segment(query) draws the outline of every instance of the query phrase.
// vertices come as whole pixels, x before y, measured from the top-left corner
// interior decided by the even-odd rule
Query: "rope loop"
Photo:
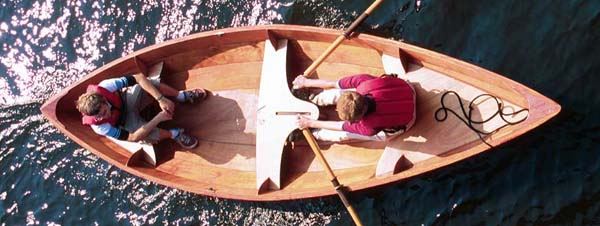
[[[478,135],[481,140],[490,147],[493,146],[485,141],[483,137],[494,133],[505,127],[518,124],[526,120],[527,116],[521,119],[513,122],[509,121],[504,117],[509,116],[514,116],[525,111],[529,112],[529,109],[525,108],[515,112],[509,113],[505,113],[503,103],[499,98],[490,94],[482,94],[477,96],[471,100],[468,106],[468,113],[465,108],[462,99],[459,94],[454,91],[445,91],[441,97],[441,107],[436,110],[434,114],[435,119],[439,122],[445,121],[447,118],[449,113],[453,114]],[[497,111],[492,115],[486,119],[479,121],[473,119],[473,112],[475,109],[475,104],[480,104],[491,99],[495,101],[497,105]],[[506,124],[499,127],[489,132],[477,129],[474,125],[478,125],[486,123],[494,118],[499,115]],[[462,117],[456,112],[446,106],[444,101],[449,93],[456,97],[460,105],[464,118]],[[488,97],[486,99],[478,103],[477,100],[484,97]]]

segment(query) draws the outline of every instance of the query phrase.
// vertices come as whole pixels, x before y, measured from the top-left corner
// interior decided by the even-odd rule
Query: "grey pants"
[[[133,133],[147,123],[140,115],[140,110],[151,104],[155,100],[145,91],[144,91],[140,85],[136,84],[136,85],[124,88],[121,93],[122,93],[122,98],[125,104],[126,112],[126,116],[125,120],[124,129],[131,133]],[[149,143],[157,143],[160,139],[160,132],[159,128],[154,128],[143,140]],[[154,86],[158,88],[160,81],[160,77],[156,76],[157,77],[149,78],[149,79]]]

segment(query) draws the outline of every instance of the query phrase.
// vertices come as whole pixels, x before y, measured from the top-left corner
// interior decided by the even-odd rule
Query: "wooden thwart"
[[[386,147],[377,164],[375,176],[380,177],[384,177],[392,175],[409,168],[413,165],[404,155],[403,151],[401,149],[393,148]],[[385,54],[382,55],[382,61],[384,69],[386,73],[395,73],[400,77],[404,77],[407,71],[404,63],[402,59],[402,53],[398,49],[398,56],[392,56]]]
[[[282,157],[285,140],[291,132],[297,128],[296,121],[297,115],[300,114],[313,119],[317,119],[319,115],[319,110],[314,104],[298,99],[294,97],[288,87],[286,72],[287,44],[287,39],[277,40],[277,46],[274,46],[270,39],[265,40],[265,49],[260,83],[257,115],[256,146],[256,185],[259,194],[270,189],[281,189],[281,179]]]

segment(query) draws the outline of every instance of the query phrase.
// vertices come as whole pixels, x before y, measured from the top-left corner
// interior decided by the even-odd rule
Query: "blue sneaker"
[[[190,135],[186,134],[185,134],[183,129],[180,129],[179,132],[178,136],[173,139],[183,148],[186,149],[192,149],[198,146],[198,139]]]
[[[187,90],[183,92],[184,94],[184,101],[189,103],[193,103],[197,101],[200,102],[207,98],[208,96],[208,91],[204,89],[194,89],[192,90]]]

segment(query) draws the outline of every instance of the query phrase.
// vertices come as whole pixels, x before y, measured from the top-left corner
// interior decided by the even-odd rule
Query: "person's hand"
[[[158,113],[155,117],[157,117],[161,122],[164,121],[171,120],[173,117],[173,115],[167,111],[163,110],[162,111]]]
[[[160,107],[163,111],[166,111],[170,113],[171,115],[174,114],[175,108],[175,104],[170,100],[164,97],[162,98],[159,99],[161,100],[158,100]]]
[[[293,85],[292,88],[295,89],[300,89],[306,87],[306,82],[308,79],[303,75],[299,75],[293,80],[292,85]]]
[[[297,119],[296,124],[298,128],[302,130],[302,129],[309,128],[312,121],[311,119],[305,116],[301,115],[297,115]]]

